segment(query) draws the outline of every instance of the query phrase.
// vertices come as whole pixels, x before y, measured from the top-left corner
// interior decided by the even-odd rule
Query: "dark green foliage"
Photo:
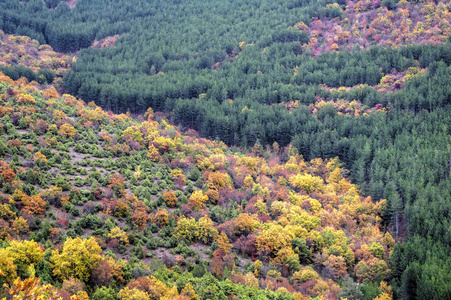
[[[363,300],[365,299],[364,295],[361,290],[359,284],[355,282],[350,278],[349,277],[344,283],[340,292],[339,297],[341,298],[354,299],[359,300]]]
[[[201,174],[198,168],[196,167],[194,167],[189,173],[187,177],[189,179],[193,181],[197,181],[201,175]]]
[[[198,264],[196,264],[196,265],[191,273],[196,277],[200,277],[204,276],[205,273],[206,275],[207,270],[204,264],[202,263]]]
[[[50,257],[52,253],[52,249],[49,249],[44,252],[43,259],[36,265],[35,272],[36,277],[40,278],[42,283],[50,284],[54,285],[55,283],[54,278],[53,280],[51,266],[49,260]]]
[[[98,215],[94,215],[90,214],[89,215],[83,214],[81,219],[79,221],[79,225],[80,223],[81,227],[86,228],[93,230],[95,230],[99,228],[102,228],[104,222],[103,221]]]
[[[49,69],[41,69],[37,72],[35,72],[31,69],[27,67],[20,65],[16,65],[14,66],[0,66],[0,71],[11,78],[11,79],[16,80],[22,77],[26,78],[30,81],[36,81],[41,84],[48,83],[48,84],[52,83],[55,76],[54,72]]]
[[[376,283],[368,282],[363,282],[360,286],[360,290],[361,290],[365,299],[374,299],[382,292],[378,289],[379,285],[376,281]],[[353,297],[348,297],[354,299],[356,299]]]
[[[308,264],[312,262],[312,253],[310,249],[308,247],[306,243],[305,239],[300,238],[296,238],[291,241],[293,249],[295,252],[299,257],[299,261],[303,264]]]
[[[400,279],[395,286],[395,293],[398,297],[406,299],[440,299],[447,298],[451,292],[449,283],[451,279],[451,259],[449,255],[449,246],[443,244],[433,240],[415,236],[407,242],[402,244],[396,244],[392,255],[391,264],[395,277]]]

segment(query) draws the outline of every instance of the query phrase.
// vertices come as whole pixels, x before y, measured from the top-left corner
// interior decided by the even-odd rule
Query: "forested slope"
[[[203,137],[217,138],[229,145],[252,146],[257,143],[270,146],[275,142],[282,147],[291,143],[305,159],[339,157],[365,195],[369,195],[375,200],[388,199],[382,222],[402,243],[396,245],[391,258],[395,296],[406,299],[425,298],[442,299],[450,297],[451,235],[449,220],[451,207],[450,156],[451,46],[449,42],[451,16],[449,1],[340,1],[211,1],[204,3],[197,1],[133,1],[78,1],[73,10],[63,3],[54,8],[58,1],[46,1],[47,7],[40,1],[9,1],[0,4],[1,28],[7,32],[27,34],[62,51],[75,51],[103,38],[115,39],[112,47],[84,49],[64,80],[67,91],[115,112],[144,112],[150,106],[157,111],[165,111],[175,124],[198,130]]]
[[[0,239],[0,270],[1,296],[47,299],[145,300],[156,299],[337,299],[341,297],[356,299],[391,299],[393,290],[386,282],[393,276],[388,262],[396,241],[382,226],[386,200],[376,202],[360,195],[358,186],[351,184],[338,159],[305,161],[293,146],[281,149],[276,143],[266,149],[257,144],[248,154],[230,149],[223,143],[199,138],[195,132],[183,134],[151,109],[138,121],[128,115],[107,113],[93,103],[86,104],[70,95],[59,95],[55,89],[21,79],[14,81],[0,73]]]

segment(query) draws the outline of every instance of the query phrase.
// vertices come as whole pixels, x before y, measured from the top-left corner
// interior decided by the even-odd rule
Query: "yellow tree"
[[[299,256],[294,251],[291,246],[290,247],[286,247],[281,249],[277,252],[277,255],[274,260],[274,263],[279,265],[283,268],[287,268],[287,269],[296,271],[300,269]]]
[[[180,294],[181,295],[189,297],[189,299],[194,300],[200,299],[199,298],[195,292],[195,291],[191,284],[189,283],[188,282],[182,290]]]
[[[258,280],[253,273],[249,272],[243,277],[244,281],[244,285],[250,286],[255,288],[259,286],[258,281]]]
[[[12,225],[13,230],[15,231],[17,235],[26,234],[29,232],[29,227],[27,222],[21,215],[20,217],[15,219]]]
[[[212,204],[216,204],[219,199],[219,194],[217,190],[212,189],[208,189],[205,193],[205,194],[208,198],[208,199]]]
[[[275,255],[280,249],[291,246],[291,240],[295,238],[295,236],[292,231],[287,230],[278,224],[268,224],[266,228],[257,236],[256,241],[257,250],[261,251],[267,249]]]
[[[149,148],[149,153],[148,151],[147,156],[151,161],[155,162],[158,162],[160,160],[161,156],[160,154],[153,144],[150,144],[148,150]]]
[[[294,273],[292,277],[292,281],[297,284],[300,284],[308,281],[314,279],[318,279],[319,277],[318,273],[311,267],[310,266],[306,266],[299,271]]]
[[[224,188],[231,183],[231,182],[230,178],[228,174],[224,174],[219,172],[215,172],[213,173],[209,173],[208,176],[208,181],[207,179],[210,188],[213,189],[219,190],[222,188]]]
[[[389,232],[386,232],[382,240],[383,244],[386,245],[390,252],[394,246],[395,242],[393,238]]]
[[[74,127],[67,123],[66,123],[62,125],[61,126],[58,132],[58,134],[59,134],[64,137],[74,137],[76,133],[76,131]]]
[[[66,115],[63,111],[59,110],[55,110],[53,114],[53,118],[56,119],[66,119]]]
[[[37,242],[33,241],[20,241],[12,240],[9,247],[5,248],[8,252],[9,257],[13,259],[14,263],[17,267],[18,274],[21,275],[34,276],[34,269],[36,265],[40,262],[43,256],[43,250]]]
[[[164,201],[165,199],[166,205],[170,208],[176,207],[175,206],[177,202],[177,198],[174,192],[172,191],[168,191],[163,194]]]
[[[202,191],[194,191],[190,197],[188,201],[188,204],[194,209],[202,209],[207,201],[208,201],[208,196],[203,194]]]
[[[154,220],[156,224],[160,227],[163,227],[168,225],[169,223],[169,219],[168,212],[165,210],[158,210],[155,215]]]
[[[100,254],[101,249],[93,237],[89,239],[82,239],[78,237],[74,239],[69,238],[65,241],[62,251],[56,250],[52,251],[52,255],[50,258],[53,270],[53,274],[62,280],[62,281],[70,277],[78,278],[82,281],[86,282],[89,280],[92,269],[100,262],[101,258]]]
[[[17,275],[16,270],[16,266],[14,263],[13,258],[11,258],[8,254],[8,250],[4,248],[5,249],[0,249],[0,284],[13,282],[12,281],[16,278]]]
[[[309,174],[300,174],[292,176],[289,179],[290,184],[297,188],[301,189],[308,194],[309,194],[314,191],[321,192],[323,189],[324,182],[323,181],[320,177],[313,176]]]
[[[233,247],[229,240],[227,236],[224,232],[220,232],[222,233],[218,235],[216,239],[216,243],[221,250],[226,254],[228,254],[232,248]]]
[[[172,170],[171,171],[171,178],[174,180],[180,180],[184,186],[186,184],[186,180],[185,175],[184,175],[182,170],[178,169],[174,169]]]
[[[135,288],[131,289],[130,289],[127,287],[126,287],[120,291],[118,295],[121,300],[150,300],[150,299],[149,295],[145,292]]]
[[[178,220],[176,228],[174,229],[174,233],[180,240],[184,240],[192,242],[197,239],[197,224],[194,218],[190,218],[188,219],[183,216]]]
[[[152,108],[150,106],[144,115],[145,119],[146,117],[149,122],[150,122],[154,116],[154,113]]]
[[[389,300],[393,299],[393,294],[391,286],[388,285],[385,281],[381,281],[380,284],[380,286],[378,288],[381,293],[378,297],[373,300]]]
[[[125,232],[118,227],[117,226],[113,228],[112,228],[110,232],[111,233],[108,233],[107,237],[111,239],[115,239],[115,240],[123,245],[127,246],[129,244],[129,240],[127,235],[126,232]]]
[[[142,143],[143,141],[143,136],[138,126],[131,126],[124,130],[122,136],[124,139],[124,136],[129,135],[131,136],[131,138],[139,143]]]
[[[214,226],[213,221],[207,216],[203,216],[205,217],[200,218],[198,222],[197,229],[197,235],[198,239],[202,241],[203,243],[207,244],[209,243],[217,237],[218,233],[218,232]]]
[[[246,235],[254,231],[259,228],[260,224],[260,223],[256,215],[254,215],[246,213],[243,213],[239,215],[234,219],[235,226],[234,227],[235,234],[239,235],[244,234]]]
[[[40,166],[44,166],[46,165],[48,161],[45,155],[40,152],[36,152],[34,155],[34,161]]]

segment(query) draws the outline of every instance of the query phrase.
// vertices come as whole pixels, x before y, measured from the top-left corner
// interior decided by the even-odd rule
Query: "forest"
[[[68,94],[60,95],[55,88],[22,78],[15,81],[0,73],[0,114],[1,118],[0,159],[1,216],[0,281],[5,299],[68,299],[72,300],[103,299],[250,299],[391,299],[394,291],[388,282],[393,277],[389,259],[393,254],[396,239],[382,226],[387,200],[373,201],[370,196],[362,196],[358,186],[346,179],[348,172],[338,158],[305,160],[294,146],[280,148],[277,143],[265,148],[260,143],[245,152],[230,148],[222,142],[200,138],[195,131],[181,132],[159,113],[150,109],[136,120],[128,114],[117,115],[103,110],[93,102],[87,104]]]
[[[340,164],[341,175],[356,187],[363,203],[385,203],[372,225],[390,234],[396,242],[392,249],[380,239],[374,241],[384,246],[387,274],[364,278],[357,274],[357,265],[369,257],[358,257],[362,240],[347,243],[355,256],[352,263],[346,260],[346,250],[332,254],[346,261],[345,272],[326,270],[318,255],[324,255],[323,248],[314,246],[306,235],[295,233],[296,238],[304,239],[312,260],[302,260],[302,253],[295,251],[302,268],[296,271],[280,262],[269,246],[271,261],[261,261],[262,248],[243,250],[240,234],[235,236],[222,226],[234,218],[215,211],[216,201],[211,201],[208,214],[218,233],[226,235],[235,255],[245,255],[282,274],[267,288],[267,270],[261,274],[257,267],[251,270],[260,288],[277,291],[280,287],[312,297],[346,298],[345,291],[355,289],[350,299],[372,299],[384,295],[401,299],[447,299],[451,297],[451,182],[450,178],[451,164],[451,4],[447,1],[366,0],[358,1],[308,1],[304,0],[258,1],[131,1],[85,0],[71,1],[9,0],[0,3],[0,27],[2,35],[0,72],[9,78],[8,84],[21,87],[32,81],[37,91],[28,91],[35,98],[40,90],[65,104],[72,102],[47,87],[52,84],[61,92],[83,99],[100,117],[91,116],[88,125],[82,122],[70,138],[83,140],[81,127],[93,128],[95,136],[114,133],[113,142],[105,140],[94,156],[105,161],[108,155],[133,157],[142,150],[153,154],[148,158],[161,168],[187,156],[197,161],[197,171],[216,170],[228,175],[231,189],[237,189],[239,196],[219,192],[217,201],[233,201],[247,213],[257,216],[263,225],[268,217],[286,227],[291,220],[287,213],[298,208],[287,207],[275,213],[272,196],[253,191],[252,197],[246,193],[246,183],[239,183],[231,153],[263,158],[271,169],[290,163],[307,166],[298,170],[302,176],[317,175],[327,184],[331,164]],[[129,130],[130,138],[120,132],[127,129],[122,124],[115,130],[102,128],[102,118],[123,118],[130,115],[151,115],[162,136],[194,138],[208,144],[207,139],[214,140],[213,160],[220,160],[218,167],[200,166],[197,157],[206,153],[176,155],[169,141],[151,142],[156,138],[140,125]],[[0,151],[9,165],[11,123],[21,131],[36,127],[37,117],[27,116],[20,96],[4,92],[2,124],[7,136]],[[257,185],[268,177],[274,182],[266,185],[270,194],[285,186],[289,189],[276,201],[291,202],[290,194],[301,192],[319,201],[323,210],[339,207],[299,186],[285,173],[285,184],[279,183],[280,173],[266,170],[260,164],[251,176]],[[151,210],[168,204],[160,199],[167,190],[165,185],[156,190],[149,178],[150,195],[129,189],[123,194],[112,193],[108,201],[124,198],[131,192]],[[312,293],[305,282],[295,282],[292,277],[309,265],[328,286],[327,293]],[[190,222],[190,215],[199,223],[203,213],[192,215],[182,208],[190,198],[179,181],[178,191],[186,194],[178,212],[169,211],[173,228],[185,217],[187,226],[201,226]],[[65,123],[74,126],[75,110],[66,107],[54,131],[56,142],[39,143],[39,148],[57,147],[65,133],[59,131]],[[224,249],[221,259],[212,254],[217,250],[212,246],[210,270],[218,280],[236,278],[229,274],[212,271],[220,261],[231,271]],[[44,282],[58,287],[57,276],[39,276]],[[30,187],[18,188],[30,197],[43,192]],[[361,233],[342,225],[341,229],[347,238]],[[80,176],[72,187],[93,185]],[[228,151],[225,160],[218,157],[217,145]],[[320,213],[320,232],[330,224]],[[82,151],[78,144],[64,148],[70,153]],[[100,186],[115,189],[107,182],[95,178]],[[170,288],[166,273],[157,278]],[[185,178],[193,169],[179,166]],[[344,201],[343,190],[335,190],[335,196]],[[14,189],[2,188],[5,195],[14,194]],[[158,196],[160,200],[153,204],[144,201]],[[140,179],[120,172],[126,180]],[[82,234],[81,230],[76,234],[61,236],[74,238]],[[136,164],[147,157],[139,153]],[[37,180],[22,179],[26,183],[37,184]],[[48,238],[38,239],[33,235],[34,241],[47,242]],[[209,192],[206,186],[199,185],[203,193]],[[126,205],[133,209],[133,201],[126,200]],[[120,216],[130,221],[130,212]],[[108,162],[111,169],[118,168],[112,161]],[[12,171],[17,174],[18,166],[13,164]],[[191,237],[189,243],[203,240]],[[315,228],[304,227],[310,234]],[[245,277],[249,269],[240,270]],[[51,127],[51,119],[43,119]],[[382,286],[390,284],[390,292]],[[247,210],[250,202],[254,210]]]

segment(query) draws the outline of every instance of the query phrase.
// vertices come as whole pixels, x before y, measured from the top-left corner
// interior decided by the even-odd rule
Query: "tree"
[[[57,250],[53,250],[50,259],[51,265],[52,263],[53,274],[61,280],[64,280],[70,277],[77,278],[84,282],[88,282],[91,275],[91,272],[100,261],[101,259],[100,253],[101,249],[93,237],[89,239],[82,239],[78,237],[74,239],[68,238],[64,243],[62,251]]]
[[[222,278],[222,277],[224,274],[224,268],[225,264],[223,260],[220,256],[214,255],[212,260],[210,264],[211,273],[217,277],[218,278]]]
[[[213,241],[217,237],[218,233],[212,221],[208,216],[203,216],[205,217],[200,218],[197,225],[197,238],[205,244],[208,244]]]
[[[208,200],[208,196],[203,194],[202,191],[194,191],[190,197],[188,201],[188,204],[194,209],[198,210],[203,208]]]
[[[389,232],[386,232],[382,240],[383,244],[389,249],[390,252],[392,250],[395,244],[395,241]]]
[[[7,249],[3,248],[4,249],[0,249],[0,282],[1,284],[6,283],[11,283],[16,277],[17,276],[16,269],[17,268],[12,257],[9,256],[9,252]]]
[[[153,276],[151,277],[143,277],[130,281],[127,285],[126,289],[133,294],[138,293],[135,291],[140,291],[145,293],[149,298],[147,299],[155,300],[160,299],[165,296],[169,296],[171,289],[165,284]],[[134,297],[129,299],[135,299]],[[138,294],[142,295],[141,293]],[[127,299],[129,298],[124,298]]]
[[[76,133],[76,129],[74,127],[67,123],[64,123],[60,128],[58,132],[58,134],[59,134],[64,137],[68,137],[70,138],[74,137]]]
[[[81,282],[72,278],[67,278],[69,279],[64,280],[62,285],[62,289],[68,292],[72,295],[74,295],[81,291],[83,291],[84,287],[84,283]]]
[[[13,284],[9,291],[9,295],[11,295],[12,299],[18,300],[21,299],[33,300],[50,299],[59,299],[58,294],[56,289],[52,286],[47,284],[43,286],[39,285],[41,279],[32,277],[22,281],[19,277],[16,279]],[[72,300],[82,300],[79,298],[75,298]]]
[[[120,291],[118,295],[121,300],[150,300],[150,299],[149,295],[145,292],[137,289],[136,288],[132,289],[130,289],[127,287],[126,287]]]
[[[155,222],[160,228],[168,225],[169,223],[169,219],[168,212],[165,210],[158,210],[156,213],[154,218]]]
[[[230,179],[228,175],[227,174],[223,174],[219,172],[208,173],[208,180],[207,180],[210,187],[211,188],[216,190],[220,190],[220,189],[225,187],[230,183]]]
[[[114,239],[121,244],[125,246],[126,246],[129,244],[129,240],[127,234],[122,229],[117,226],[113,228],[112,228],[108,234],[107,237],[111,239]]]
[[[190,218],[188,219],[183,216],[178,220],[176,228],[174,229],[174,233],[180,240],[184,240],[190,242],[192,242],[196,240],[198,236],[198,230],[197,224],[194,218]]]
[[[333,255],[330,255],[326,262],[325,261],[324,266],[331,268],[333,270],[333,274],[332,275],[334,280],[336,280],[340,277],[346,275],[346,262],[344,258],[340,256],[336,256],[332,254]]]
[[[30,197],[28,196],[24,197],[24,199],[22,202],[25,207],[23,209],[24,212],[29,214],[43,217],[46,210],[47,203],[44,201],[40,195],[34,195]]]
[[[123,188],[125,183],[123,178],[122,175],[118,174],[112,174],[110,178],[108,179],[108,183],[109,187],[116,191],[116,190],[121,189]]]
[[[237,216],[234,220],[234,230],[236,235],[243,235],[241,234],[247,235],[253,232],[257,229],[259,228],[260,224],[256,215],[254,215],[246,213],[242,213]]]
[[[29,233],[29,226],[26,220],[21,216],[20,217],[15,219],[12,225],[12,229],[14,230],[17,235],[25,234]]]
[[[322,192],[323,188],[323,181],[320,177],[316,177],[309,174],[299,174],[297,175],[292,176],[289,178],[290,184],[292,184],[295,188],[299,188],[301,189],[308,194],[309,194],[314,191]]]
[[[186,296],[189,297],[190,300],[195,300],[199,299],[199,298],[196,293],[194,289],[190,283],[187,283],[180,293],[180,295]]]
[[[105,260],[101,260],[94,268],[92,271],[92,274],[90,280],[93,284],[94,285],[101,287],[105,287],[109,286],[113,278],[112,273],[112,268],[109,263]]]
[[[219,248],[220,249],[226,254],[228,254],[232,248],[233,247],[232,244],[231,245],[227,236],[224,232],[222,232],[217,236],[216,241],[215,241]]]
[[[153,144],[150,144],[148,148],[149,150],[148,154],[147,152],[147,156],[151,161],[155,162],[157,162],[161,159],[161,155],[160,154]]]
[[[10,242],[10,247],[6,248],[10,257],[13,258],[14,263],[17,267],[17,274],[22,277],[34,276],[35,271],[35,267],[41,260],[43,256],[43,250],[37,242],[33,241],[18,241],[14,240]]]
[[[9,164],[7,164],[3,161],[0,161],[0,177],[2,177],[4,182],[9,183],[10,183],[15,179],[16,175],[13,169],[10,168]]]
[[[173,191],[168,191],[163,194],[164,201],[165,201],[167,206],[171,208],[175,207],[177,202],[177,197]]]
[[[113,288],[111,287],[107,287],[103,286],[103,287],[96,289],[94,293],[92,295],[92,300],[119,300],[117,291]]]
[[[402,211],[403,205],[402,200],[399,195],[396,191],[394,191],[389,194],[387,198],[388,204],[388,212],[390,215],[395,226],[395,232],[397,238],[399,234],[399,229],[400,217],[402,213]]]
[[[294,238],[291,242],[294,252],[298,254],[300,262],[303,264],[308,264],[312,262],[312,253],[310,249],[308,247],[306,243],[306,240],[301,238]]]
[[[275,255],[281,249],[291,245],[291,241],[294,237],[293,233],[287,230],[280,225],[270,224],[272,225],[264,230],[257,236],[256,243],[257,248],[260,252],[268,250],[270,251],[270,253]]]
[[[274,260],[274,263],[280,265],[282,269],[282,273],[285,276],[293,271],[297,271],[300,270],[299,256],[295,253],[291,247],[286,247],[279,250]]]
[[[359,284],[355,282],[350,278],[348,278],[344,283],[343,288],[340,292],[339,296],[343,299],[352,299],[361,300],[365,299],[364,295],[360,289]]]
[[[36,152],[34,155],[34,160],[38,165],[42,167],[46,165],[48,162],[48,161],[45,155],[44,155],[40,152]]]
[[[374,242],[369,245],[369,248],[373,256],[382,260],[386,259],[385,258],[385,252],[383,247],[380,243]]]
[[[43,190],[40,194],[43,200],[47,201],[48,203],[53,205],[57,207],[61,207],[61,202],[63,194],[62,193],[62,188],[55,186],[52,185],[50,188]]]
[[[311,267],[309,266],[305,266],[307,267],[303,267],[300,271],[295,272],[292,277],[292,281],[296,283],[296,284],[300,284],[309,281],[309,280],[318,279],[319,277],[318,273]]]
[[[139,228],[137,229],[143,230],[145,227],[147,223],[149,218],[148,214],[144,211],[136,209],[135,209],[131,215],[130,218],[134,224]]]

